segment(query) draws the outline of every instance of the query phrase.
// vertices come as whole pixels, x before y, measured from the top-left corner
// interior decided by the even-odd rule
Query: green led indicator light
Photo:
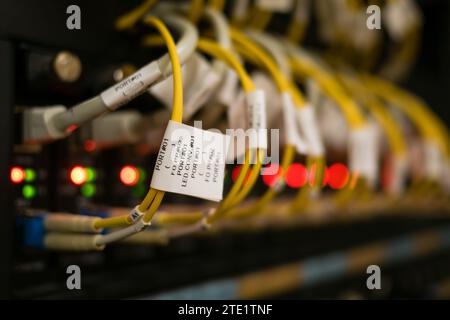
[[[96,193],[96,189],[95,185],[90,183],[87,183],[83,185],[81,189],[81,192],[84,197],[89,198],[93,197]]]
[[[143,184],[138,184],[134,186],[133,187],[132,192],[133,196],[137,198],[141,197],[145,194],[146,190],[145,186],[141,185]]]
[[[87,182],[91,182],[95,180],[97,176],[97,173],[95,169],[91,167],[87,167],[86,170],[86,180]]]
[[[35,197],[37,193],[36,188],[33,186],[29,185],[25,185],[22,189],[22,193],[24,198],[29,199],[31,199]]]
[[[28,182],[34,182],[36,179],[36,171],[34,169],[28,168],[26,169],[25,170],[25,181]]]
[[[138,167],[139,177],[139,178],[138,182],[140,183],[145,182],[145,181],[147,177],[145,170],[141,169],[143,168]]]

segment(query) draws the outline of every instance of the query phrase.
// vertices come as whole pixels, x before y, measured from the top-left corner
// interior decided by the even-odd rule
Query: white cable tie
[[[128,216],[129,219],[134,223],[140,219],[144,214],[145,213],[139,210],[139,206],[138,205],[133,209],[132,209]]]

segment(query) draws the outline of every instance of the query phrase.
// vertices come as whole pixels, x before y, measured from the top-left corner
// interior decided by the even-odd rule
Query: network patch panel
[[[2,190],[0,194],[0,297],[15,299],[101,298],[174,299],[393,298],[447,298],[449,243],[450,139],[447,110],[448,62],[448,2],[440,1],[395,0],[389,1],[304,0],[274,1],[175,0],[171,1],[4,1],[0,15],[0,135],[2,139],[0,158]],[[367,286],[368,269],[381,271],[381,288]]]

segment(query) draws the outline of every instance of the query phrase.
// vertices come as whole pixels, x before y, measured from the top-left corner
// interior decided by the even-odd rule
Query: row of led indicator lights
[[[311,187],[314,183],[315,175],[315,167],[312,167],[309,172],[305,166],[299,163],[293,163],[288,167],[284,176],[284,182],[289,188],[298,189],[303,187],[309,184]],[[336,163],[326,168],[323,177],[322,186],[325,187],[327,186],[334,190],[338,190],[344,188],[351,179],[349,170],[344,164]],[[271,164],[266,166],[262,174],[262,180],[266,186],[271,187],[277,183],[283,174],[282,168],[276,164]],[[241,169],[240,165],[234,168],[231,175],[232,180],[236,181]],[[247,179],[250,177],[251,172],[249,171]]]
[[[285,175],[285,183],[290,187],[296,189],[303,187],[308,183],[312,184],[314,177],[314,168],[309,172],[305,166],[299,163],[293,163],[288,168]],[[336,163],[326,168],[323,179],[323,186],[328,186],[333,189],[341,189],[350,181],[350,173],[348,169],[344,164]],[[119,179],[125,186],[132,187],[143,185],[146,179],[146,172],[141,168],[130,165],[123,166],[119,173]],[[79,186],[85,186],[96,179],[96,172],[93,168],[78,166],[74,166],[70,172],[70,178],[72,183]],[[282,174],[282,168],[275,164],[271,164],[265,168],[262,177],[264,183],[269,187],[274,185],[278,180]],[[240,172],[241,166],[236,166],[232,172],[232,180],[235,181]]]
[[[90,167],[76,166],[70,170],[70,180],[73,184],[77,186],[81,186],[81,191],[82,195],[88,198],[93,197],[96,193],[96,187],[93,183],[96,179],[97,175],[96,170]],[[122,184],[128,187],[133,187],[133,195],[139,197],[145,193],[146,189],[144,184],[146,179],[146,175],[145,171],[141,168],[130,165],[125,165],[119,172],[119,178]]]
[[[86,167],[77,165],[70,169],[69,178],[72,184],[81,187],[81,193],[84,197],[89,198],[94,197],[97,191],[94,183],[97,177],[97,173],[95,169],[91,167]],[[146,175],[145,171],[141,168],[130,165],[123,166],[119,173],[119,178],[122,184],[128,187],[133,187],[133,195],[138,197],[145,193],[145,185]],[[15,166],[10,170],[10,179],[13,184],[21,184],[25,183],[22,189],[22,194],[24,198],[31,199],[35,197],[37,193],[36,187],[30,183],[35,182],[37,174],[34,169]],[[292,163],[286,171],[284,181],[290,188],[296,189],[304,187],[308,183],[313,185],[314,174],[312,169],[310,173],[305,166],[299,163]],[[326,168],[323,180],[323,186],[328,186],[332,189],[338,190],[346,186],[350,179],[350,173],[347,167],[343,164],[337,163]],[[262,179],[265,185],[269,187],[274,186],[278,181],[282,173],[282,168],[275,164],[271,164],[265,168],[265,174],[262,175]],[[238,166],[233,169],[231,177],[235,182],[242,166]]]
[[[95,185],[95,181],[97,178],[97,172],[94,168],[77,165],[69,169],[69,179],[72,184],[80,187],[81,194],[88,199],[96,195],[97,189]],[[37,188],[30,183],[36,182],[37,175],[36,170],[29,168],[25,168],[18,166],[13,166],[10,171],[10,179],[13,184],[18,185],[24,184],[22,188],[22,196],[27,199],[32,199],[36,197],[37,193]],[[122,167],[119,173],[119,178],[122,184],[128,187],[133,187],[133,194],[136,196],[141,196],[146,190],[144,183],[147,175],[143,169],[131,165],[127,165]]]
[[[70,180],[74,185],[81,186],[81,193],[86,197],[92,197],[95,195],[96,191],[95,185],[91,182],[95,181],[97,175],[95,169],[89,167],[75,166],[70,171]],[[129,187],[133,187],[133,195],[137,196],[141,196],[145,193],[146,189],[144,184],[146,177],[145,171],[141,168],[130,165],[125,165],[119,172],[119,179],[123,185]]]
[[[69,178],[72,184],[76,186],[81,186],[80,190],[82,195],[87,198],[91,198],[96,195],[97,190],[95,185],[95,181],[97,178],[97,172],[94,168],[77,165],[70,169],[69,174]]]
[[[29,168],[24,168],[19,166],[11,167],[10,174],[10,179],[13,184],[24,184],[22,187],[22,194],[25,199],[32,199],[36,196],[37,192],[36,186],[32,185],[36,180],[37,176],[36,170]]]

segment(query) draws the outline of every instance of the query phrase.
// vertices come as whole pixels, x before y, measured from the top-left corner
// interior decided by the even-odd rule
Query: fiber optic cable
[[[226,0],[209,0],[207,5],[214,9],[220,12],[224,11],[225,3]]]
[[[366,84],[368,86],[381,97],[387,101],[389,101],[391,106],[397,108],[409,118],[419,131],[426,145],[428,152],[433,152],[425,157],[425,166],[427,179],[431,179],[434,184],[442,185],[446,181],[443,181],[442,172],[449,163],[450,147],[450,141],[447,128],[442,124],[441,120],[432,113],[426,104],[419,99],[385,80],[364,74],[362,78]],[[430,184],[425,181],[420,181],[413,184],[413,190],[418,188],[418,185],[423,185],[422,191],[428,189]],[[443,161],[443,163],[436,163],[436,161]]]
[[[144,0],[139,6],[127,13],[120,16],[116,21],[115,25],[117,30],[121,30],[119,31],[130,29],[135,26],[138,21],[142,18],[154,7],[158,0]]]
[[[307,25],[309,21],[309,17],[311,12],[311,0],[296,0],[295,5],[294,12],[292,13],[290,22],[287,29],[286,35],[290,42],[297,44],[301,43],[305,36]]]
[[[304,98],[300,92],[289,80],[290,76],[288,67],[284,62],[284,58],[281,52],[276,53],[270,52],[276,56],[278,55],[277,59],[278,65],[275,64],[271,57],[249,38],[235,29],[231,31],[233,40],[236,42],[236,47],[241,56],[264,68],[274,80],[280,93],[292,95],[295,102],[295,107],[300,108],[305,107]],[[267,192],[254,204],[249,207],[251,208],[235,209],[241,213],[229,213],[234,217],[244,214],[246,215],[260,211],[265,206],[274,198],[279,191],[279,187],[276,185],[267,190]],[[295,151],[293,145],[287,145],[284,152],[281,166],[282,174],[280,180],[284,178],[284,174],[287,170],[288,166],[292,163]],[[270,46],[266,46],[266,51],[268,47],[275,48],[273,42]],[[288,77],[284,76],[288,73]],[[284,69],[284,72],[279,71]],[[254,33],[253,36],[257,37]]]
[[[198,19],[199,20],[203,13],[204,5],[204,0],[190,0],[190,7],[188,15],[189,19],[190,20],[194,23],[197,23]]]
[[[183,93],[181,73],[181,68],[177,54],[175,44],[169,31],[159,19],[152,17],[148,17],[144,19],[144,24],[154,27],[159,31],[167,46],[173,71],[173,84],[174,88],[173,95],[173,103],[171,121],[182,122],[183,105]],[[143,213],[143,221],[148,224],[158,208],[157,204],[161,202],[164,196],[164,192],[150,188],[150,189],[142,202],[137,207],[138,212]],[[125,225],[129,225],[134,223],[130,215],[126,216],[110,218],[98,220],[96,227],[99,228],[116,227],[123,223]]]
[[[265,29],[269,24],[271,20],[273,13],[260,7],[256,5],[255,4],[251,10],[252,12],[248,22],[246,24],[248,28],[257,30],[261,31]]]
[[[221,203],[217,209],[208,219],[208,224],[216,220],[222,216],[225,210],[229,210],[230,206],[235,206],[245,198],[253,187],[259,175],[260,168],[261,168],[264,155],[264,150],[256,149],[256,163],[252,169],[249,180],[245,181],[247,178],[247,172],[244,172],[245,162],[242,167],[237,179],[231,190],[226,197]],[[224,49],[215,43],[208,40],[202,40],[198,43],[198,48],[207,54],[214,55],[218,58],[224,59],[237,73],[242,82],[243,88],[247,93],[251,93],[256,89],[251,79],[236,57],[231,54],[228,50]],[[247,152],[246,154],[246,160],[247,158]],[[239,181],[241,185],[238,184]]]
[[[299,201],[295,210],[299,211],[305,207],[311,195],[318,195],[322,186],[322,178],[324,173],[325,161],[323,147],[321,144],[320,138],[318,134],[312,140],[310,136],[309,139],[313,141],[307,141],[310,145],[310,150],[306,153],[307,159],[306,159],[308,170],[311,176],[314,172],[311,188],[302,188],[300,192],[302,196],[304,204],[302,208]],[[249,30],[249,35],[256,41],[260,43],[267,51],[271,53],[282,71],[290,81],[295,95],[301,94],[292,81],[292,74],[286,53],[283,46],[278,42],[276,38],[266,34],[250,31]],[[316,135],[312,126],[315,126],[316,117],[311,117],[308,121],[313,123],[307,124],[303,124],[304,127],[308,127],[310,131],[312,130],[314,135]],[[315,112],[303,102],[303,105],[296,105],[299,110],[304,110],[309,109],[311,114]],[[266,201],[270,199],[269,195],[262,196],[260,208],[266,205]],[[268,193],[273,193],[274,190],[269,190]],[[300,117],[307,116],[303,114]],[[283,170],[287,170],[287,168],[283,168]],[[304,100],[303,96],[301,99]]]
[[[241,170],[233,186],[223,201],[219,205],[217,209],[209,216],[207,222],[210,223],[216,220],[222,216],[224,211],[228,210],[232,206],[237,204],[235,197],[239,196],[238,200],[242,201],[252,188],[256,180],[256,173],[258,173],[262,165],[262,158],[265,152],[261,150],[256,150],[256,163],[254,167],[250,169],[250,161],[252,160],[254,152],[251,150],[246,150],[244,161]],[[244,91],[250,93],[256,90],[252,80],[238,60],[231,52],[212,41],[207,39],[200,39],[197,45],[199,50],[218,59],[222,60],[235,70],[242,84]],[[157,39],[153,38],[144,40],[144,44],[151,45],[157,44]],[[247,178],[249,170],[251,170],[250,177],[249,179]]]
[[[107,244],[121,240],[144,230],[150,223],[154,214],[158,209],[163,199],[165,193],[156,189],[150,188],[149,192],[142,202],[128,215],[103,219],[94,219],[92,226],[95,230],[102,230],[103,228],[118,227],[122,224],[127,227],[113,231],[104,235],[97,235],[93,236],[85,235],[57,234],[51,234],[46,237],[46,244],[51,247],[58,242],[57,247],[65,246],[74,250],[79,250],[92,249],[101,250]],[[173,84],[174,88],[173,97],[173,105],[171,119],[172,121],[181,122],[183,110],[183,92],[181,72],[181,66],[178,58],[176,45],[169,31],[162,21],[154,17],[146,17],[143,22],[149,26],[156,28],[166,43],[173,71]]]
[[[402,172],[403,168],[406,164],[407,154],[407,149],[405,140],[402,134],[401,129],[376,96],[359,81],[357,77],[348,73],[340,72],[338,74],[343,83],[361,103],[361,105],[366,107],[372,115],[381,126],[385,134],[392,152],[394,164],[400,167],[395,169],[399,171],[399,179],[404,180],[396,182],[399,185],[388,185],[388,192],[397,196],[403,192],[403,186],[405,178],[400,175],[407,172]]]
[[[53,106],[39,109],[31,108],[24,116],[25,125],[29,125],[27,121],[40,122],[42,127],[38,130],[26,130],[24,140],[34,142],[46,142],[65,138],[78,127],[108,112],[114,111],[146,91],[151,86],[157,82],[166,78],[172,74],[172,69],[169,56],[167,54],[162,57],[144,66],[133,74],[119,83],[105,90],[100,94],[94,97],[69,108],[62,106]],[[184,20],[176,19],[172,16],[164,14],[163,19],[181,34],[176,48],[180,58],[181,63],[186,62],[194,51],[198,36],[197,30],[188,22]],[[143,80],[137,84],[132,82],[137,78]]]
[[[294,74],[301,79],[301,78],[306,76],[315,79],[327,95],[337,102],[343,113],[351,130],[356,132],[361,129],[366,128],[367,124],[365,117],[359,108],[355,103],[344,91],[336,80],[325,70],[310,58],[303,56],[300,50],[287,42],[286,46],[291,57],[291,63]],[[338,200],[337,203],[340,205],[348,204],[349,196],[342,196],[343,193],[352,194],[354,190],[349,185],[348,187],[337,194],[337,199],[346,199],[342,201]],[[301,207],[305,197],[305,196],[301,194],[305,192],[301,190],[293,204],[293,208]],[[364,180],[368,177],[362,176],[363,180],[361,181],[358,180],[356,187],[365,190],[369,190],[364,186],[369,182]],[[361,194],[366,194],[366,191],[358,193]],[[353,174],[357,174],[355,171]]]

